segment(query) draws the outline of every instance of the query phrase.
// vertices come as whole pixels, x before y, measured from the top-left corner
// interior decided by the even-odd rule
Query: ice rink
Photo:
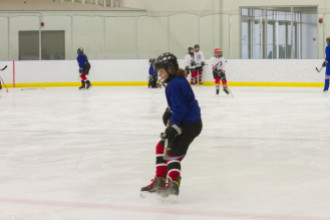
[[[166,106],[164,89],[149,89],[145,87],[94,87],[87,91],[79,91],[74,87],[9,89],[9,93],[0,90],[0,110],[1,116],[0,139],[0,220],[181,220],[185,219],[194,220],[216,219],[223,220],[323,220],[330,219],[330,96],[324,96],[321,88],[241,87],[231,87],[234,97],[227,96],[221,91],[220,96],[216,96],[214,87],[197,87],[193,89],[201,107],[204,127],[202,133],[192,144],[182,164],[182,180],[180,196],[175,200],[163,199],[154,196],[140,198],[140,188],[148,184],[154,175],[154,150],[160,134],[164,129],[161,118]]]

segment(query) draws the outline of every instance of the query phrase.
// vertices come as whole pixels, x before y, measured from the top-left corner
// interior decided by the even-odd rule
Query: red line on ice
[[[142,213],[157,214],[182,215],[183,216],[199,216],[221,218],[242,219],[265,220],[279,219],[282,220],[330,220],[330,217],[299,216],[287,215],[267,214],[247,213],[231,212],[213,211],[190,209],[180,209],[152,207],[142,206],[124,205],[102,204],[93,203],[77,202],[53,201],[47,200],[25,199],[0,197],[0,203],[14,204],[19,205],[48,206],[53,207],[67,207],[81,209],[96,209],[117,211],[144,212]]]

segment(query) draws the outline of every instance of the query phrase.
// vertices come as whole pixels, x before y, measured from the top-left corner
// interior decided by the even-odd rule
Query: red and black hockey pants
[[[190,145],[195,138],[201,133],[202,127],[202,121],[200,120],[194,123],[185,125],[182,126],[182,134],[177,136],[171,140],[168,140],[168,146],[164,146],[164,142],[162,139],[156,146],[156,177],[166,178],[166,176],[174,181],[176,181],[181,172],[181,162],[184,158]],[[167,147],[166,157],[170,159],[165,160],[164,155],[165,147]]]

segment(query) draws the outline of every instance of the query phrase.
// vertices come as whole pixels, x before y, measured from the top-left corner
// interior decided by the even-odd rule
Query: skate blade
[[[159,194],[161,193],[153,192],[141,191],[140,193],[140,197],[144,199],[155,199],[161,202],[162,203],[176,203],[178,199],[178,196],[176,195],[170,195],[166,196]]]
[[[159,194],[159,198],[162,203],[170,204],[174,204],[178,202],[178,196],[176,195],[160,196]]]
[[[155,192],[141,191],[140,192],[140,197],[143,198],[155,197],[157,193]]]

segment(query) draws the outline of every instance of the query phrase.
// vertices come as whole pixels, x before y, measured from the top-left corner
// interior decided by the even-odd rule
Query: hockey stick
[[[8,94],[8,89],[1,76],[0,78],[6,89],[6,90]]]
[[[6,69],[7,67],[7,65],[6,65],[1,69],[0,70],[1,71],[2,71]]]
[[[169,141],[166,137],[166,139],[164,139],[164,152],[163,159],[167,161],[168,160],[175,160],[185,156],[186,155],[176,156],[168,156],[167,154],[170,149],[168,145],[169,145]]]
[[[322,69],[323,69],[323,65],[319,70],[316,66],[316,70],[319,74]]]
[[[165,133],[163,131],[160,135],[161,138],[164,142],[164,154],[163,156],[164,160],[168,160],[170,159],[167,155],[168,149],[169,151],[169,145],[168,147],[169,142],[168,138],[165,137]],[[170,125],[170,119],[168,119],[166,123],[166,127],[169,127]]]
[[[234,96],[230,89],[227,87],[227,89],[229,92],[229,93],[232,97],[233,99],[234,97]]]
[[[163,155],[164,160],[168,160],[171,159],[167,156],[168,148],[168,139],[164,139],[164,157]]]

